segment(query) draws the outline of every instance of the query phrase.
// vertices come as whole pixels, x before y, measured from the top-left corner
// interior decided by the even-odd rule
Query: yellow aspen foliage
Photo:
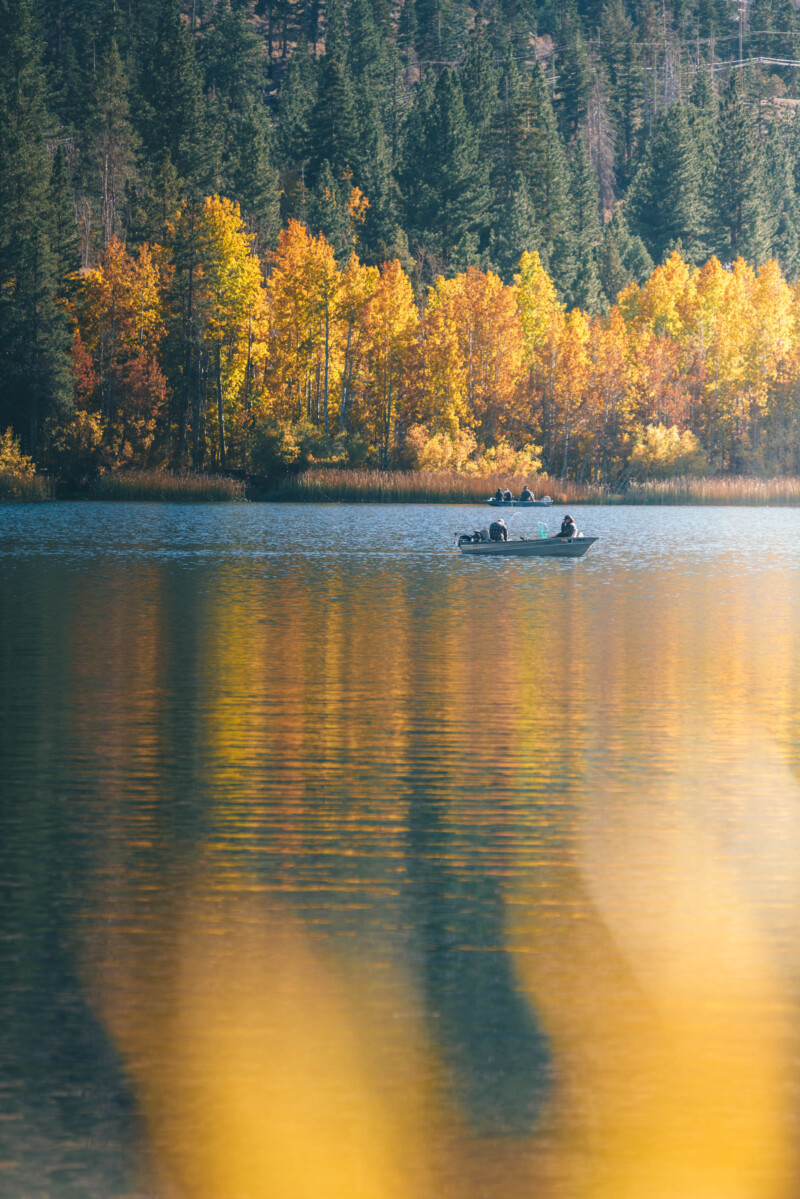
[[[379,282],[380,273],[377,267],[368,267],[361,264],[355,254],[352,254],[342,275],[335,318],[341,327],[343,335],[343,351],[340,388],[338,398],[340,432],[344,432],[349,426],[348,417],[353,406],[363,402],[365,383],[365,359],[368,335],[367,308]]]
[[[460,285],[458,278],[447,280],[440,277],[428,291],[426,310],[422,321],[420,353],[416,381],[417,392],[415,404],[418,418],[435,434],[444,432],[453,439],[458,431],[461,421],[469,415],[468,402],[468,371],[460,343],[456,306]]]
[[[559,347],[554,377],[552,418],[556,443],[560,443],[561,451],[560,473],[565,477],[572,452],[578,447],[585,458],[587,450],[586,437],[589,426],[589,411],[587,405],[588,384],[590,367],[589,348],[589,326],[586,316],[576,308],[567,317]]]
[[[552,336],[553,329],[563,328],[563,316],[564,306],[558,301],[556,289],[543,267],[538,253],[525,251],[520,261],[518,274],[514,276],[517,301],[521,320],[524,350],[526,362],[530,365],[541,356]]]
[[[615,305],[606,319],[594,318],[589,325],[587,390],[586,401],[588,426],[593,432],[593,456],[599,481],[606,483],[610,476],[618,472],[631,439],[631,429],[636,411],[635,374],[627,350],[627,332],[619,309]]]
[[[227,458],[226,432],[228,425],[237,441],[241,443],[246,396],[247,369],[252,357],[253,320],[261,317],[265,303],[261,266],[252,246],[253,237],[246,229],[237,203],[213,194],[204,201],[198,232],[199,262],[196,299],[196,308],[209,358],[208,376],[212,383],[208,395],[207,430],[219,464],[225,467]]]
[[[76,415],[49,432],[51,459],[74,476],[117,465],[158,465],[185,454],[190,431],[194,462],[271,471],[342,460],[475,472],[543,468],[552,473],[613,485],[620,479],[687,470],[800,472],[800,287],[790,287],[775,261],[754,269],[741,259],[726,268],[714,257],[697,270],[674,252],[644,283],[627,286],[607,313],[590,318],[577,309],[567,314],[537,253],[523,253],[513,287],[474,267],[450,279],[434,279],[420,313],[409,278],[398,261],[366,267],[353,252],[342,266],[327,239],[292,219],[264,264],[259,261],[237,205],[216,194],[179,212],[166,247],[143,245],[134,255],[112,238],[95,267],[76,276],[72,312],[75,323],[72,358]],[[368,207],[366,197],[345,178],[349,244],[354,246]],[[166,366],[176,398],[167,405]]]
[[[415,348],[419,319],[412,287],[399,262],[395,260],[382,265],[378,279],[365,311],[365,424],[380,449],[382,461],[387,464],[393,443],[397,418],[408,420],[410,396],[413,384],[412,373],[412,353]]]
[[[676,250],[665,263],[656,267],[650,277],[640,289],[628,288],[620,298],[619,305],[628,320],[632,320],[637,327],[648,326],[656,336],[662,335],[679,339],[683,331],[683,323],[681,317],[681,304],[690,276],[690,269]]]
[[[266,383],[272,412],[286,419],[325,420],[326,426],[338,412],[338,402],[331,399],[340,393],[342,361],[341,328],[336,316],[343,278],[331,245],[322,235],[314,238],[300,222],[292,220],[280,236],[276,250],[272,255],[268,286],[269,300],[269,351]]]
[[[514,290],[504,285],[497,275],[470,268],[467,273],[453,279],[452,300],[460,349],[466,368],[468,422],[481,428],[483,435],[494,441],[515,417],[519,383],[522,375],[523,355],[522,326]]]

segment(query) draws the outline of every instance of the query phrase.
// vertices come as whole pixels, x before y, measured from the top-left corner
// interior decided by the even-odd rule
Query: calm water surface
[[[602,539],[578,562],[462,559],[451,535],[486,522],[480,508],[49,504],[0,509],[0,1193],[9,1199],[443,1199],[798,1199],[800,1075],[800,511],[581,508],[578,525]],[[540,512],[506,514],[512,531],[532,532]]]

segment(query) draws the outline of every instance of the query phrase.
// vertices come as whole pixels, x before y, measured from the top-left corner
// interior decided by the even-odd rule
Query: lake
[[[8,1199],[444,1199],[789,1199],[798,1195],[800,1079],[800,510],[583,507],[573,511],[581,530],[601,537],[582,560],[474,560],[455,551],[453,534],[487,524],[487,509],[437,506],[56,504],[0,507],[0,1193]],[[513,534],[560,522],[564,509],[504,513]]]

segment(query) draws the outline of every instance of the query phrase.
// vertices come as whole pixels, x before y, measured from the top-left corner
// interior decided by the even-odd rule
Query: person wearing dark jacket
[[[523,488],[520,494],[520,500],[526,502],[533,501],[533,495],[529,489],[528,490],[527,483]]]
[[[494,542],[507,541],[508,537],[508,531],[505,522],[501,519],[491,522],[489,533],[490,540]]]
[[[569,514],[564,516],[558,536],[561,537],[568,537],[573,538],[578,536],[578,532],[577,527],[573,519]]]
[[[498,488],[497,492],[495,494],[494,499],[499,502],[503,502],[503,493],[502,489]]]
[[[507,502],[511,502],[513,498],[512,494],[509,489],[506,488],[503,493],[503,499]]]

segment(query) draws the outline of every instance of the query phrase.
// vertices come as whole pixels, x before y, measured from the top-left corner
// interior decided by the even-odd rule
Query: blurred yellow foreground
[[[479,1199],[793,1199],[798,1190],[795,1096],[797,947],[800,906],[800,806],[797,786],[772,740],[744,724],[715,744],[686,737],[670,752],[681,768],[631,781],[630,771],[616,773],[613,754],[597,754],[566,858],[546,867],[520,860],[506,891],[507,939],[519,982],[547,1033],[553,1057],[553,1090],[539,1126],[528,1139],[484,1138],[469,1130],[447,1088],[426,1026],[417,982],[396,962],[360,957],[351,940],[322,937],[249,879],[209,869],[199,884],[174,884],[172,908],[142,917],[125,894],[93,931],[89,974],[98,1009],[121,1054],[140,1104],[155,1185],[168,1199]]]

